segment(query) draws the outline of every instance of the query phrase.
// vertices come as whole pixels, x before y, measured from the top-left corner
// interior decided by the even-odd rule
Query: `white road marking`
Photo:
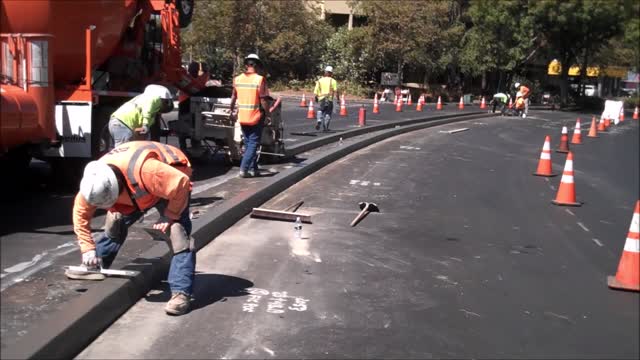
[[[363,181],[359,184],[362,186],[368,186],[370,182],[368,181]]]
[[[267,352],[268,354],[269,352],[269,355],[273,357],[275,354],[275,352],[268,348],[264,346],[263,345],[263,350]]]
[[[589,232],[589,229],[580,222],[577,222],[577,225],[581,227],[584,231]]]
[[[592,239],[598,246],[602,247],[603,245],[598,239],[594,238]]]
[[[478,314],[474,312],[473,312],[463,309],[458,309],[468,315],[477,316],[475,317],[480,317],[482,316]]]
[[[360,182],[360,180],[350,180],[350,185],[354,185]]]
[[[569,209],[565,209],[565,211],[571,215],[575,216],[575,214],[570,210]]]
[[[379,186],[382,184],[378,182],[374,182],[373,185],[375,186]]]

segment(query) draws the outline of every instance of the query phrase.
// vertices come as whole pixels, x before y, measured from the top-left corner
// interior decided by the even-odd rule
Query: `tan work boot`
[[[190,297],[182,293],[174,293],[172,296],[170,301],[166,304],[165,309],[165,313],[172,315],[182,315],[189,311],[190,304],[191,300]]]
[[[91,268],[87,270],[93,270],[91,271],[74,270],[66,269],[65,274],[69,279],[82,280],[87,280],[100,281],[105,279],[106,277],[105,275],[99,272],[93,272],[95,271],[99,271],[99,268]]]

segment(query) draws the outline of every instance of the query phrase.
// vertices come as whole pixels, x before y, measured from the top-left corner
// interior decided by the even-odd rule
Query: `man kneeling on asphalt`
[[[82,263],[89,271],[78,271],[66,270],[67,278],[83,280],[103,280],[106,276],[94,270],[110,267],[127,236],[128,228],[133,224],[150,208],[156,207],[161,216],[160,220],[152,227],[169,234],[173,255],[167,279],[172,292],[171,300],[165,305],[166,314],[179,315],[186,313],[189,309],[193,287],[196,258],[190,236],[192,226],[189,214],[189,203],[191,188],[190,177],[192,173],[191,165],[186,155],[176,147],[156,142],[146,141],[133,141],[118,146],[96,161],[90,162],[85,168],[79,191],[75,198],[73,212],[74,233],[76,233],[82,254]],[[108,209],[106,216],[105,229],[96,239],[92,238],[90,223],[97,208]]]
[[[507,94],[501,93],[496,93],[493,97],[492,101],[490,102],[493,104],[492,113],[495,113],[497,108],[499,108],[501,115],[504,115],[506,109],[506,105],[509,97]]]

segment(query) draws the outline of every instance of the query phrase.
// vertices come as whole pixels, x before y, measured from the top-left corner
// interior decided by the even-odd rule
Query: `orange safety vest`
[[[251,73],[249,74],[243,73],[234,78],[234,85],[237,95],[236,101],[238,112],[238,120],[241,125],[255,125],[259,122],[261,117],[260,106],[259,89],[263,81],[263,77],[255,73]]]
[[[161,199],[151,194],[146,190],[141,178],[141,171],[143,163],[148,159],[157,159],[186,173],[183,169],[189,169],[191,165],[186,155],[179,149],[173,146],[157,142],[147,141],[132,141],[120,145],[101,157],[100,160],[119,169],[123,175],[128,187],[132,202],[141,210],[145,210],[151,208]],[[110,210],[126,214],[131,212],[131,206],[116,203]]]

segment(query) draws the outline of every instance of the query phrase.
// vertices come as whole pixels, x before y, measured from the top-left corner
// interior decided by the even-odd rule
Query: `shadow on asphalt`
[[[227,275],[219,274],[201,273],[196,271],[195,280],[195,288],[193,296],[194,300],[190,311],[194,311],[217,302],[223,302],[230,297],[236,297],[249,295],[247,289],[253,287],[254,283],[246,279]],[[154,293],[145,297],[148,302],[168,302],[171,297],[171,292],[167,282],[163,281],[162,283],[155,286],[152,290],[161,290],[161,293]]]

